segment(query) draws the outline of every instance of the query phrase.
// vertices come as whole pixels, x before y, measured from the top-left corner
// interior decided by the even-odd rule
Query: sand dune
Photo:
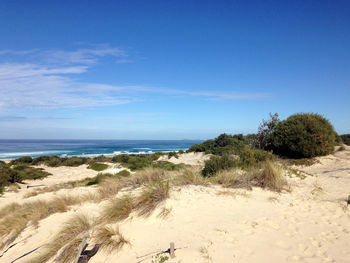
[[[346,205],[346,199],[350,191],[350,150],[348,146],[346,151],[338,152],[333,155],[318,158],[319,162],[309,167],[291,167],[309,173],[304,180],[294,175],[288,179],[291,188],[290,192],[277,193],[259,188],[251,190],[227,189],[217,186],[194,186],[176,187],[171,190],[170,197],[148,217],[139,217],[133,213],[125,220],[118,224],[120,231],[130,243],[117,252],[99,251],[89,262],[94,263],[111,262],[152,262],[158,252],[168,249],[170,242],[175,242],[175,258],[166,262],[316,262],[335,262],[342,263],[349,262],[350,254],[350,209]],[[108,201],[103,201],[99,203],[84,203],[64,213],[54,214],[40,221],[38,227],[29,226],[14,242],[21,242],[11,249],[1,258],[0,262],[10,262],[17,257],[47,242],[60,228],[62,224],[76,213],[87,213],[92,220],[97,217]],[[59,181],[57,177],[69,179],[95,175],[91,169],[84,174],[75,174],[75,168],[68,168],[59,175],[54,173],[55,169],[44,168],[55,174],[50,178],[46,178],[48,183]],[[15,262],[25,262],[41,252],[39,248],[36,252]],[[16,193],[10,194],[13,201],[21,199],[21,191],[16,198]],[[166,217],[158,216],[166,208],[168,213]],[[44,194],[35,198],[47,198]],[[1,203],[9,197],[7,193]]]

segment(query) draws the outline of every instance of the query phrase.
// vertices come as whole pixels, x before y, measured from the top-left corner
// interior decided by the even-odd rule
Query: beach
[[[293,174],[286,176],[290,190],[279,193],[256,187],[250,189],[240,189],[226,188],[216,185],[189,185],[173,187],[170,191],[169,197],[147,216],[140,216],[132,211],[128,217],[109,226],[116,227],[128,242],[118,250],[113,252],[101,249],[89,262],[154,262],[158,253],[168,249],[171,241],[175,243],[175,258],[169,259],[169,262],[338,262],[347,262],[350,255],[350,213],[345,201],[349,193],[350,173],[350,146],[346,150],[324,157],[318,157],[315,164],[305,167],[293,165],[289,168],[300,170],[300,176]],[[0,257],[0,262],[10,262],[25,253],[39,247],[43,246],[58,233],[66,221],[78,214],[85,214],[93,223],[108,204],[109,200],[89,201],[73,205],[65,212],[52,214],[39,221],[37,225],[28,225],[14,241],[15,245]],[[97,191],[96,187],[79,187],[48,192],[29,197],[29,193],[38,189],[28,189],[24,187],[16,192],[6,192],[0,199],[0,209],[12,202],[23,204],[27,202],[52,199],[59,196],[93,194]],[[62,183],[94,176],[98,173],[87,168],[85,164],[78,167],[43,168],[52,174],[39,182],[47,188]],[[187,160],[189,164],[202,165],[207,156],[201,154],[188,153],[172,161]],[[40,249],[15,262],[27,262],[41,253]],[[121,191],[116,196],[121,196],[127,192],[136,195],[139,189]],[[90,249],[95,243],[91,237],[88,241]],[[27,185],[38,184],[38,181],[27,181]],[[94,235],[92,229],[87,235]]]

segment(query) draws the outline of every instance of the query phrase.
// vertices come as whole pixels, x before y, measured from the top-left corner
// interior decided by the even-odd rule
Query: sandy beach
[[[166,262],[323,262],[335,262],[342,263],[349,262],[350,254],[350,210],[346,205],[350,182],[350,146],[346,150],[327,156],[318,158],[316,163],[307,167],[293,166],[289,168],[306,172],[299,176],[286,174],[290,190],[279,193],[259,188],[253,188],[253,190],[225,188],[215,185],[210,186],[192,185],[173,187],[170,192],[170,197],[153,211],[148,217],[140,216],[133,212],[125,219],[110,226],[117,227],[129,244],[124,245],[120,250],[111,252],[102,249],[90,259],[90,263],[115,262],[155,262],[157,253],[168,249],[171,241],[175,243],[175,257]],[[11,262],[22,255],[38,247],[44,246],[73,215],[84,214],[93,222],[110,201],[103,200],[99,202],[86,202],[73,206],[66,212],[53,214],[39,221],[38,225],[28,225],[12,244],[18,243],[0,257],[0,262]],[[97,191],[96,186],[70,189],[62,189],[25,198],[29,191],[34,191],[24,187],[17,192],[6,192],[0,199],[0,208],[12,202],[23,203],[38,200],[47,200],[58,196],[92,194]],[[59,167],[55,168],[43,167],[52,175],[38,182],[47,186],[51,186],[59,183],[96,176],[97,172],[89,169],[84,165],[77,167]],[[179,162],[183,160],[190,164],[199,164],[208,157],[191,153],[182,155],[177,159],[173,157],[170,161]],[[16,262],[27,262],[41,253],[39,249]],[[88,241],[90,249],[95,244],[92,237]],[[123,191],[117,194],[122,197]],[[48,262],[56,262],[52,259]],[[25,182],[31,184],[35,182]]]

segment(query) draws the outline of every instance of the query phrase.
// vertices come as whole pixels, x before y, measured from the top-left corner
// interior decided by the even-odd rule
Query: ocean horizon
[[[0,160],[10,160],[26,156],[35,157],[47,155],[55,155],[63,157],[75,156],[90,157],[94,157],[99,155],[110,156],[121,154],[151,154],[157,152],[167,152],[183,150],[187,150],[191,145],[202,142],[202,140],[82,140],[52,139],[38,140],[40,139],[0,139]]]

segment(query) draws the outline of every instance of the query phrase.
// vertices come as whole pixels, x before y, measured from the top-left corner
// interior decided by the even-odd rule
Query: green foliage
[[[127,177],[131,175],[129,171],[127,170],[123,170],[119,172],[115,175],[118,177]]]
[[[128,167],[131,170],[138,170],[151,166],[153,162],[159,158],[162,154],[163,153],[156,153],[152,154],[132,155],[122,154],[112,157],[112,162],[116,162],[120,163],[124,166]]]
[[[259,125],[257,137],[257,144],[258,148],[267,150],[271,150],[272,148],[272,140],[273,140],[272,136],[273,132],[277,126],[280,121],[278,113],[272,114],[270,112],[270,119],[268,120],[263,120],[261,124]]]
[[[30,156],[23,156],[25,157],[21,157],[17,159],[11,161],[10,164],[10,165],[25,164],[31,164],[33,160]]]
[[[177,152],[169,152],[168,155],[169,160],[171,157],[175,157],[177,159],[179,157]]]
[[[222,156],[217,156],[215,155],[205,162],[205,165],[202,171],[202,175],[205,177],[211,176],[215,175],[218,171],[228,169],[234,167],[236,163],[236,161],[233,157],[233,156],[227,154]]]
[[[342,134],[344,135],[340,135],[340,139],[341,138],[343,143],[350,146],[350,134]]]
[[[4,189],[4,187],[9,185],[12,183],[22,182],[24,180],[31,179],[35,180],[37,179],[41,179],[49,175],[51,175],[40,168],[36,168],[25,165],[22,164],[11,167],[10,164],[0,163],[0,193],[2,193]]]
[[[272,143],[274,152],[286,156],[296,158],[307,158],[325,155],[332,153],[334,150],[336,134],[333,127],[327,119],[318,114],[302,113],[290,116],[287,120],[280,122],[276,127],[272,135]]]
[[[80,157],[72,156],[74,157],[69,157],[47,156],[42,156],[35,158],[31,161],[33,165],[44,164],[51,167],[68,166],[75,166],[73,167],[79,166],[88,162],[89,159],[84,157]]]
[[[191,146],[188,151],[191,152],[204,152],[210,154],[224,155],[225,154],[233,154],[238,152],[243,148],[245,144],[243,135],[233,135],[221,134],[216,138],[212,140],[207,140],[200,144],[196,144]]]
[[[186,165],[184,164],[175,164],[170,162],[164,161],[160,161],[152,164],[153,169],[154,168],[158,168],[169,171],[173,171],[182,169],[186,167]]]
[[[112,177],[115,177],[116,175],[108,173],[100,173],[96,176],[91,178],[84,179],[85,182],[86,180],[86,184],[87,186],[94,185],[101,183],[104,179]]]
[[[89,164],[88,168],[96,171],[102,171],[108,168],[108,165],[107,164],[99,163],[92,163],[90,164]]]

